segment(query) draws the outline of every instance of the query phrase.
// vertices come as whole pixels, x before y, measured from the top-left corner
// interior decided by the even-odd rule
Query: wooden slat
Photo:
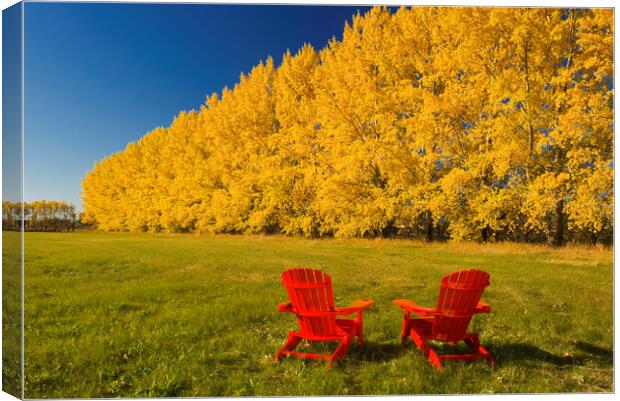
[[[319,291],[320,283],[317,282],[315,271],[310,270],[306,270],[307,280],[308,283],[311,288],[309,292],[309,301],[312,306],[312,310],[317,311],[322,311],[321,306],[319,300]]]
[[[318,293],[318,300],[322,310],[328,311],[329,309],[325,293],[325,288],[326,286],[325,281],[322,275],[322,272],[318,271],[317,272],[317,282],[319,282],[323,285],[318,289],[317,295]]]
[[[324,290],[327,303],[327,311],[334,311],[334,301],[333,294],[331,277],[325,273],[323,273],[323,276],[325,284]],[[329,320],[329,333],[335,334],[337,332],[336,321],[335,317]]]
[[[319,271],[314,271],[314,281],[320,285],[316,288],[315,299],[316,305],[318,310],[323,311],[329,311],[326,303],[324,294],[326,285],[324,281],[323,273]],[[320,319],[321,327],[321,333],[332,333],[330,325],[330,321],[333,320],[331,317],[327,316]]]
[[[310,286],[306,291],[306,300],[312,312],[320,312],[320,309],[315,301],[315,297],[318,296],[317,291],[317,287],[315,279],[315,275],[314,271],[308,269],[304,269],[305,275],[305,282]],[[323,332],[323,317],[312,317],[308,320],[310,320],[314,336]]]
[[[450,339],[453,335],[454,327],[457,322],[453,319],[447,318],[442,319],[444,326],[444,332]],[[448,313],[454,313],[454,308],[455,298],[457,294],[456,288],[449,287],[448,290],[449,298],[447,299],[448,307],[447,306]],[[456,287],[458,284],[461,275],[461,271],[451,275],[448,281]]]
[[[302,331],[308,332],[312,332],[312,328],[311,323],[307,318],[303,317],[303,312],[307,312],[308,309],[303,291],[303,289],[296,286],[304,281],[302,281],[301,273],[302,269],[295,269],[292,273],[296,287],[293,288],[299,305],[299,310],[302,316],[299,320]]]
[[[468,270],[461,273],[459,277],[458,286],[462,286],[463,288],[457,291],[458,293],[454,308],[454,312],[457,314],[462,314],[466,307],[467,303],[469,300],[469,291],[467,291],[467,287],[469,282],[471,278],[475,277],[475,272]]]

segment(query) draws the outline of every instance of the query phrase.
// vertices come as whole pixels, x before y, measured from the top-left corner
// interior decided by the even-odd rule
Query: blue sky
[[[3,61],[2,78],[2,95],[3,99],[2,106],[2,129],[3,133],[2,144],[2,163],[3,169],[2,190],[3,200],[18,202],[21,198],[21,151],[20,144],[21,120],[20,116],[21,108],[21,4],[16,4],[2,11],[2,57]]]
[[[241,72],[246,72],[270,54],[278,64],[287,48],[294,53],[306,42],[320,50],[334,36],[341,40],[344,24],[359,9],[363,14],[369,7],[313,6],[271,6],[184,4],[113,4],[25,3],[25,201],[42,199],[71,201],[81,210],[81,179],[96,161],[120,150],[157,126],[168,126],[179,111],[199,108],[209,94],[221,91],[224,86],[232,87],[238,80]]]

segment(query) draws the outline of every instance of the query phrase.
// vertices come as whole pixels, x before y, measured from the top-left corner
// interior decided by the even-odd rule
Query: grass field
[[[27,398],[64,397],[373,394],[548,392],[613,392],[613,251],[578,247],[561,249],[523,245],[432,244],[385,240],[308,240],[279,237],[209,237],[86,232],[80,233],[26,233],[25,394]],[[491,285],[482,298],[493,306],[491,315],[477,315],[472,324],[496,359],[495,370],[482,362],[447,362],[444,372],[436,372],[414,347],[401,348],[399,338],[402,313],[390,300],[405,297],[433,307],[442,275],[463,268],[481,268],[491,273]],[[273,356],[296,323],[291,315],[276,313],[276,304],[288,299],[278,276],[286,267],[303,266],[320,268],[332,275],[337,306],[359,298],[370,298],[377,302],[365,315],[366,342],[360,349],[354,345],[340,363],[328,370],[323,362],[307,362],[290,358],[274,366]]]
[[[2,391],[21,399],[22,382],[21,377],[21,342],[22,338],[21,311],[21,285],[22,281],[21,268],[21,234],[17,232],[2,232],[2,345]]]

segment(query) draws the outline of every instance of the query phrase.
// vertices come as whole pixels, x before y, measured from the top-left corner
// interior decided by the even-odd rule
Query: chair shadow
[[[511,364],[528,361],[541,362],[547,362],[559,366],[565,366],[573,364],[581,364],[577,363],[582,361],[576,361],[571,358],[553,354],[549,352],[530,344],[522,343],[501,343],[499,344],[487,344],[489,350],[494,357],[497,365]]]
[[[524,343],[513,343],[487,344],[489,350],[494,357],[498,366],[511,363],[528,361],[533,362],[546,362],[558,366],[581,366],[588,360],[594,359],[597,363],[608,365],[613,365],[613,351],[582,342],[578,340],[576,347],[590,355],[572,355],[569,353],[562,355],[558,355],[551,353],[533,345]]]
[[[408,350],[400,344],[388,343],[380,343],[364,341],[363,345],[354,345],[349,349],[349,353],[352,359],[361,361],[380,362],[384,362],[396,359]]]
[[[576,347],[581,350],[588,353],[593,357],[601,362],[609,365],[613,365],[613,349],[607,349],[587,343],[580,341],[576,341]]]

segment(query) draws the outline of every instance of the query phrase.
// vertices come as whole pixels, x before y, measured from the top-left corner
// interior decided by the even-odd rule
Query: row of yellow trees
[[[74,231],[78,218],[74,204],[63,201],[51,201],[39,200],[41,201],[24,202],[23,207],[24,231]],[[20,202],[2,201],[2,226],[3,230],[12,230],[16,231],[21,230],[22,224],[22,205]]]
[[[295,55],[285,54],[278,68],[270,58],[258,65],[232,88],[209,97],[200,111],[180,112],[170,127],[155,129],[136,143],[98,163],[83,179],[84,219],[103,230],[220,232],[352,236],[404,235],[437,238],[528,241],[545,240],[559,244],[569,240],[611,239],[613,216],[613,10],[473,8],[436,8],[414,7],[393,12],[377,7],[345,26],[342,41],[333,40],[319,53],[307,44]]]

